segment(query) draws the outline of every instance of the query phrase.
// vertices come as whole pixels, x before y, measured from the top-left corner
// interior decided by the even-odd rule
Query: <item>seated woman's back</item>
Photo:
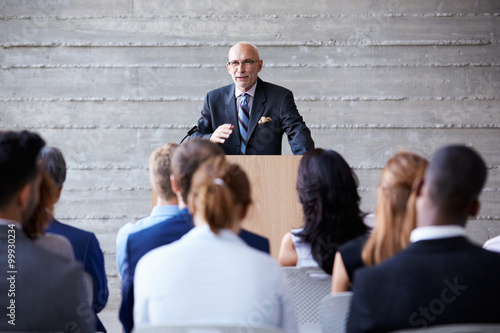
[[[409,242],[411,232],[415,226],[415,207],[416,193],[412,190],[415,180],[422,178],[428,163],[426,159],[414,153],[403,151],[396,154],[388,161],[383,170],[378,188],[378,195],[375,216],[376,224],[370,236],[355,239],[340,247],[335,258],[332,281],[332,294],[349,290],[354,278],[354,271],[360,267],[376,265],[389,258],[406,247]]]
[[[147,312],[142,314],[150,323],[175,322],[186,322],[239,324],[239,321],[253,324],[258,317],[262,324],[281,326],[281,311],[284,293],[279,267],[271,257],[246,245],[236,234],[226,229],[220,230],[218,235],[214,234],[207,225],[194,228],[179,241],[151,252],[138,264],[136,281],[140,283],[135,286],[139,292],[145,293],[148,299]],[[138,295],[135,305],[141,307],[142,295]]]
[[[188,200],[188,206],[195,222],[195,227],[178,241],[151,251],[140,260],[136,269],[134,284],[135,296],[134,321],[137,326],[145,324],[218,324],[246,326],[274,326],[288,332],[297,332],[297,327],[292,302],[278,264],[272,257],[247,245],[237,235],[250,203],[250,188],[248,180],[243,171],[236,165],[227,163],[223,157],[215,157],[204,163],[194,175]]]

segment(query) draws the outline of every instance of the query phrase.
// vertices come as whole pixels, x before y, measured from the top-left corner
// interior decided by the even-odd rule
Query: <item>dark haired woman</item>
[[[360,199],[358,192],[358,181],[356,176],[342,156],[333,150],[326,150],[318,148],[303,155],[299,165],[296,187],[303,210],[304,224],[302,228],[294,229],[285,235],[282,241],[279,254],[279,261],[282,266],[297,266],[302,267],[319,266],[328,274],[332,274],[334,257],[339,246],[352,239],[367,233],[369,229],[365,224],[363,220],[364,215],[359,207]]]

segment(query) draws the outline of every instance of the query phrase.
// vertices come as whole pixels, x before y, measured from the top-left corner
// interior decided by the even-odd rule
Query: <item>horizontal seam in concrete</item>
[[[463,63],[413,63],[348,63],[326,63],[294,64],[279,64],[267,63],[264,67],[268,69],[277,68],[372,68],[424,68],[428,67],[432,68],[483,67],[500,67],[500,63],[472,63],[467,62]],[[1,68],[5,70],[12,69],[95,69],[144,68],[175,69],[182,69],[217,68],[226,69],[226,64],[208,64],[123,64],[119,65],[113,64],[13,64],[9,65],[2,65]]]
[[[116,97],[8,97],[0,98],[0,102],[171,102],[190,101],[194,102],[205,101],[201,95],[199,98],[191,97],[151,97],[147,98],[133,97],[120,98]],[[460,98],[439,96],[435,97],[419,97],[397,96],[386,97],[372,96],[365,96],[361,97],[353,96],[317,96],[299,97],[295,96],[295,101],[340,101],[379,102],[392,101],[470,101],[500,101],[500,96],[496,97],[478,97],[464,96]]]
[[[436,17],[440,18],[463,17],[499,17],[500,13],[479,13],[475,12],[467,13],[437,13],[433,12],[427,13],[392,13],[385,11],[381,11],[377,13],[343,14],[277,14],[273,13],[269,14],[251,14],[243,15],[238,13],[234,14],[190,15],[182,14],[184,15],[91,15],[73,16],[69,15],[65,16],[61,15],[0,15],[0,20],[31,20],[50,19],[62,21],[67,20],[91,20],[124,19],[142,19],[146,20],[165,19],[192,19],[196,20],[203,19],[220,19],[229,18],[250,19],[281,18],[285,19],[289,18],[310,19],[351,18],[355,19],[360,18],[409,18]]]
[[[337,40],[319,41],[315,40],[278,42],[274,41],[253,41],[256,46],[314,46],[408,46],[476,46],[497,45],[500,41],[493,39],[454,39],[452,40],[433,40],[393,41],[384,41],[362,40],[364,41]],[[23,47],[57,47],[61,46],[70,47],[193,47],[198,46],[229,47],[233,44],[224,42],[131,42],[126,43],[116,42],[96,43],[98,42],[78,42],[74,43],[64,42],[33,43],[25,42],[4,42],[0,43],[0,47],[6,48]]]

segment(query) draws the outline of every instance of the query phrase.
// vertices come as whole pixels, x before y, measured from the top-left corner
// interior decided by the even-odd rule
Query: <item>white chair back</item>
[[[237,325],[239,326],[223,325],[191,325],[188,324],[184,325],[151,325],[134,328],[133,333],[282,333],[281,329],[267,326],[245,326]]]
[[[327,274],[319,267],[283,267],[282,269],[290,287],[295,308],[300,332],[302,333],[317,332],[321,332],[320,309],[320,302],[326,295],[330,294],[331,288],[331,276]]]
[[[346,324],[351,302],[352,292],[342,292],[332,295],[326,295],[321,302],[321,306],[320,311],[322,331],[325,333],[346,333]]]

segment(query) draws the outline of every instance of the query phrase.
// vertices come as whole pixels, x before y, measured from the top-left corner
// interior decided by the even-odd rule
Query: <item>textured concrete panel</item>
[[[247,34],[249,25],[252,27],[252,42],[286,44],[291,42],[319,44],[326,42],[369,45],[409,45],[458,44],[470,41],[481,43],[490,42],[500,31],[500,17],[490,15],[441,17],[437,16],[361,16],[357,17],[347,16],[334,17],[324,16],[306,16],[294,15],[288,16],[265,15],[261,16],[242,16],[190,17],[181,16],[163,17],[99,17],[67,18],[56,20],[48,18],[8,18],[0,21],[0,43],[17,45],[34,44],[83,45],[147,45],[193,43],[234,43]]]
[[[0,2],[0,129],[30,129],[41,133],[48,143],[62,148],[68,161],[68,179],[56,213],[63,221],[95,232],[104,251],[111,295],[104,315],[118,328],[116,315],[120,299],[120,285],[115,262],[115,237],[120,226],[150,214],[151,196],[148,174],[148,158],[151,151],[166,142],[179,142],[191,126],[196,123],[207,91],[232,82],[225,68],[229,46],[243,38],[258,44],[264,64],[261,78],[292,89],[300,111],[312,131],[317,146],[339,150],[358,175],[362,210],[372,212],[376,202],[376,190],[381,170],[388,158],[401,149],[409,149],[427,157],[444,144],[465,143],[479,150],[489,165],[489,179],[481,197],[483,205],[478,218],[469,220],[467,232],[478,245],[500,233],[500,68],[500,2],[495,0],[359,1],[322,0],[305,2],[255,0],[251,2],[219,0],[196,1],[172,0],[6,0]],[[283,152],[290,155],[289,145],[284,137]]]
[[[499,64],[500,44],[474,44],[465,45],[421,46],[421,47],[392,45],[388,46],[377,46],[361,45],[343,46],[339,45],[279,46],[258,45],[261,58],[264,62],[264,68],[271,67],[378,67],[391,66],[395,67],[456,66],[486,66]],[[123,46],[119,47],[75,47],[67,46],[12,48],[0,48],[0,59],[3,67],[72,67],[195,67],[225,67],[228,54],[228,45],[214,46],[186,46],[180,47],[172,46],[143,48]]]
[[[373,126],[386,127],[420,128],[441,126],[482,128],[500,124],[500,103],[497,99],[487,100],[467,99],[463,100],[297,100],[296,104],[308,126],[330,126],[330,128],[353,127],[360,128]],[[188,129],[198,121],[203,105],[203,96],[198,100],[176,101],[146,101],[140,100],[128,101],[124,100],[110,101],[65,101],[55,100],[50,102],[40,101],[14,101],[0,103],[0,119],[5,126],[23,128],[73,128],[77,127],[144,128],[181,128]]]
[[[500,67],[472,67],[468,68],[454,67],[429,67],[415,68],[393,67],[380,67],[358,68],[335,67],[331,68],[270,68],[263,71],[261,77],[267,81],[275,82],[292,90],[297,99],[340,99],[344,98],[413,99],[426,99],[461,98],[468,96],[480,99],[496,98],[500,89]],[[93,99],[134,97],[147,99],[202,99],[208,91],[233,82],[225,69],[201,68],[140,68],[136,69],[100,68],[81,68],[20,69],[16,68],[0,72],[0,99],[41,98],[54,97],[72,99],[84,98]],[[322,84],[317,84],[318,78]]]

